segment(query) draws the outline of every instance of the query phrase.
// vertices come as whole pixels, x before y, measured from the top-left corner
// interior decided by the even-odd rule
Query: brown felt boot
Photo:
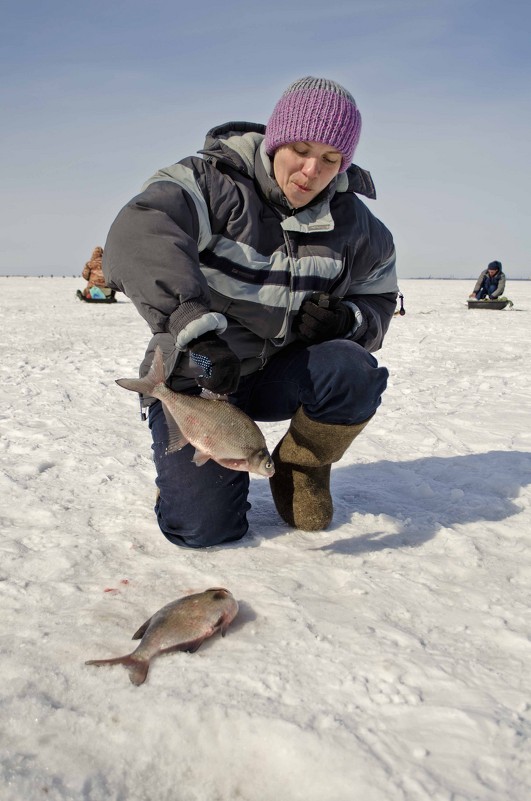
[[[288,431],[276,447],[272,455],[275,467],[275,474],[270,479],[271,490],[274,502],[279,514],[289,525],[307,531],[324,530],[330,523],[333,516],[333,506],[330,491],[330,480],[331,464],[341,458],[348,447],[365,426],[369,420],[353,425],[341,425],[321,423],[307,418],[301,406],[292,418]]]

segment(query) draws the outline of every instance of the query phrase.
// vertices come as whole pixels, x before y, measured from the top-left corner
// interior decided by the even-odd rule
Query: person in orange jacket
[[[115,292],[105,285],[106,284],[102,269],[103,248],[97,245],[93,250],[91,257],[86,263],[82,272],[82,277],[88,282],[83,291],[78,290],[77,296],[81,299],[99,299],[101,300],[114,298]]]

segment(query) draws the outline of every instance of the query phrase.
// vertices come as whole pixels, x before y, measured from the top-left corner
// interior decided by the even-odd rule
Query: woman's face
[[[284,145],[278,148],[274,154],[273,167],[275,179],[292,207],[301,208],[313,200],[332,180],[338,173],[341,166],[342,156],[336,149],[321,143],[303,141]]]

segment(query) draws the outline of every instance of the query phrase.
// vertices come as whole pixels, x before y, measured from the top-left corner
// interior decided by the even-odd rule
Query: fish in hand
[[[119,379],[115,382],[126,389],[157,398],[162,402],[169,429],[168,453],[179,450],[188,443],[195,447],[194,463],[200,466],[210,459],[229,469],[248,472],[270,477],[274,474],[274,464],[261,431],[255,422],[239,408],[225,399],[219,399],[204,391],[201,396],[174,392],[165,383],[163,356],[161,349],[157,346],[150,370],[143,379]]]

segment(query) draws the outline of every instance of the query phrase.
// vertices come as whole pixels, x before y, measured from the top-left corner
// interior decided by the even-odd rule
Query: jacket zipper
[[[290,266],[290,279],[288,289],[288,301],[285,307],[285,313],[282,327],[284,329],[283,341],[285,340],[288,333],[288,324],[293,304],[292,300],[294,288],[293,285],[293,278],[296,273],[296,262],[288,233],[283,230],[283,236],[286,247],[286,253]],[[265,352],[269,343],[274,347],[281,347],[283,342],[277,346],[271,338],[264,341],[260,355],[261,369],[264,367],[268,360]]]

